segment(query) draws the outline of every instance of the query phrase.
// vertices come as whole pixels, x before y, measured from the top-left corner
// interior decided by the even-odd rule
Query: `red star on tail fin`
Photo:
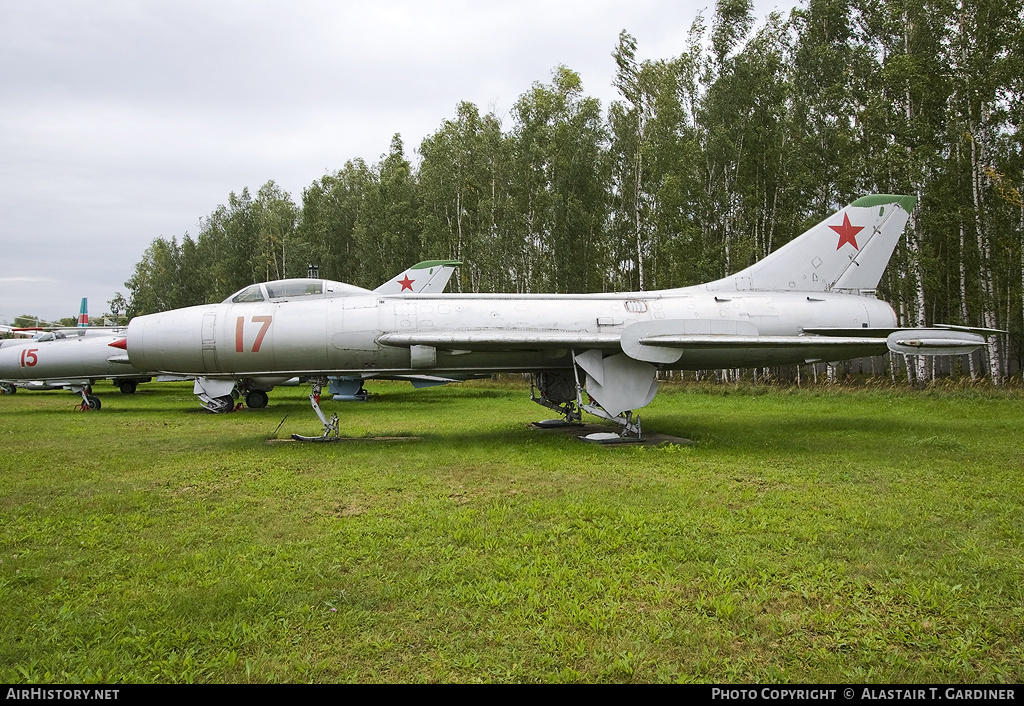
[[[828,226],[832,229],[840,236],[837,246],[837,250],[841,248],[846,243],[851,244],[854,248],[860,250],[856,240],[856,235],[865,227],[861,226],[853,226],[850,221],[848,215],[844,213],[844,220],[842,225],[838,226]]]

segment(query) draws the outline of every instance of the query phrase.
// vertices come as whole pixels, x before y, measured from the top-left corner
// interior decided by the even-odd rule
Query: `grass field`
[[[76,397],[66,392],[20,392],[0,399],[0,682],[575,682],[1023,682],[1024,676],[1024,528],[1021,493],[1024,393],[1017,391],[665,387],[644,413],[644,428],[694,439],[694,446],[603,448],[527,425],[550,414],[529,402],[521,385],[482,383],[415,391],[403,384],[375,383],[370,403],[324,403],[342,417],[343,435],[413,437],[328,444],[267,443],[284,417],[278,436],[319,433],[303,388],[278,388],[268,408],[215,416],[200,410],[188,384],[150,384],[128,397],[101,383],[102,412],[75,413]]]

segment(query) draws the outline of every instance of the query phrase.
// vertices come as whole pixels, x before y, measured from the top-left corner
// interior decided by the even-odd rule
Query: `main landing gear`
[[[204,408],[215,414],[222,414],[230,412],[234,410],[235,406],[234,398],[230,395],[225,395],[211,398],[207,401],[200,403]]]
[[[562,419],[545,420],[534,424],[539,427],[548,428],[570,425],[582,425],[582,413],[577,402],[581,394],[577,381],[566,372],[543,372],[532,375],[531,381],[530,400],[550,409],[561,415]]]
[[[254,386],[251,381],[243,380],[237,383],[230,379],[214,379],[203,377],[197,377],[194,384],[194,393],[199,397],[202,407],[213,413],[220,414],[233,411],[241,405],[236,406],[236,402],[240,397],[244,399],[245,405],[251,409],[261,409],[267,406],[269,399],[267,392]]]
[[[139,384],[150,382],[153,378],[148,376],[146,377],[134,378],[117,380],[113,380],[114,385],[118,387],[121,393],[125,395],[129,395],[134,394],[137,390]]]
[[[252,409],[261,409],[266,407],[269,399],[267,393],[262,390],[254,389],[247,393],[245,398],[246,406]]]
[[[546,372],[535,375],[531,385],[531,400],[563,415],[563,420],[548,420],[536,424],[541,428],[582,424],[582,411],[614,422],[622,428],[619,433],[596,433],[579,437],[584,440],[601,443],[643,440],[640,417],[632,411],[648,404],[654,396],[656,389],[655,374],[657,369],[648,363],[635,360],[621,353],[606,357],[601,350],[594,349],[578,354],[574,351],[572,357],[574,365],[571,375],[568,371]],[[578,373],[581,368],[586,374],[587,403],[583,400],[584,389]]]

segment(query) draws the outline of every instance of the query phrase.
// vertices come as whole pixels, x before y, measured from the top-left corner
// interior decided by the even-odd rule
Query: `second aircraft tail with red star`
[[[453,273],[462,262],[451,260],[432,260],[418,263],[376,288],[374,292],[378,294],[401,294],[438,293],[443,291]]]

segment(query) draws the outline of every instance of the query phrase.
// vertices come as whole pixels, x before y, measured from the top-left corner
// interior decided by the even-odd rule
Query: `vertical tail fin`
[[[80,312],[77,321],[77,327],[89,327],[89,318],[87,308],[87,298],[82,298],[80,308]]]
[[[908,221],[916,199],[912,196],[892,195],[872,195],[860,198],[745,270],[707,285],[710,291],[806,291],[810,292],[874,290]]]
[[[423,293],[437,293],[443,291],[455,269],[462,262],[443,260],[433,260],[418,263],[394,278],[375,289],[374,292],[380,294]]]

